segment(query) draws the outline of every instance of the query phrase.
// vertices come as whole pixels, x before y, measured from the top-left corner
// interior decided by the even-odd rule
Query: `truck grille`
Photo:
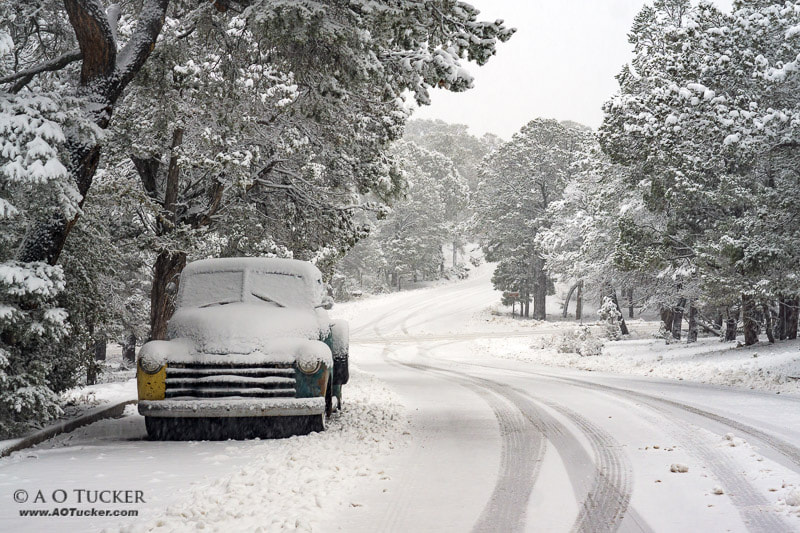
[[[280,364],[193,364],[170,365],[167,367],[165,399],[217,398],[244,397],[251,398],[295,397],[295,371],[290,365]]]

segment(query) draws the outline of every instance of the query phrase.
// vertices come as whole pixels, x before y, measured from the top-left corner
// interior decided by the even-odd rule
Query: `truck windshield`
[[[216,272],[204,272],[196,273],[181,280],[179,307],[204,307],[242,301],[243,271],[218,271]]]
[[[293,274],[270,272],[250,271],[248,275],[248,282],[250,293],[259,300],[273,303],[279,307],[312,308],[320,303],[315,300],[315,291],[307,285],[305,278]]]

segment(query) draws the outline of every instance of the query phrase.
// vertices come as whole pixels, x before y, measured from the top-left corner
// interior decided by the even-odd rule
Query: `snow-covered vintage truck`
[[[326,310],[332,306],[319,270],[310,263],[296,260],[265,258],[228,258],[204,260],[190,263],[181,274],[175,312],[168,324],[167,340],[151,340],[141,348],[137,361],[138,409],[145,418],[148,435],[155,439],[206,439],[281,435],[324,430],[326,417],[341,406],[341,387],[348,382],[348,323],[330,319]]]

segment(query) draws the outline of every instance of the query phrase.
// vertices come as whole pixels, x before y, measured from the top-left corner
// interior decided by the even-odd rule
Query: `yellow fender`
[[[165,398],[166,382],[166,372],[167,366],[163,365],[160,370],[152,374],[145,372],[137,366],[137,387],[139,400],[162,400]]]

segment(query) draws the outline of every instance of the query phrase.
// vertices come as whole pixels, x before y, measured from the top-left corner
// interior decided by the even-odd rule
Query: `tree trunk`
[[[534,298],[534,319],[541,320],[546,320],[546,307],[547,285],[547,276],[546,271],[537,264],[536,280],[535,282],[533,300]],[[537,260],[537,263],[544,262]]]
[[[787,328],[786,333],[788,339],[796,339],[798,330],[798,304],[800,303],[796,297],[787,301]]]
[[[698,333],[697,315],[697,311],[696,307],[692,304],[690,304],[689,311],[688,320],[688,324],[687,343],[692,343],[697,341]]]
[[[684,309],[686,305],[686,298],[680,298],[678,304],[673,310],[673,320],[671,328],[672,333],[672,337],[677,340],[681,340],[681,331]]]
[[[634,290],[631,286],[631,288],[629,288],[627,292],[627,296],[628,310],[629,318],[633,319],[634,317],[634,313],[633,296]]]
[[[524,295],[524,317],[529,319],[530,315],[530,294],[526,292]]]
[[[453,255],[452,259],[453,263],[453,268],[455,269],[457,265],[458,255],[458,246],[456,241],[453,241],[452,245],[453,247]]]
[[[617,297],[616,290],[612,287],[610,287],[610,293],[612,300],[615,305],[620,317],[620,331],[622,335],[628,335],[629,333],[627,326],[622,314]]]
[[[768,338],[769,343],[774,344],[775,342],[775,338],[773,328],[773,323],[771,311],[770,306],[765,303],[761,305],[763,310],[765,321],[765,332]]]
[[[135,353],[137,338],[135,333],[131,332],[126,338],[123,347],[123,361],[127,363],[133,364],[135,361]]]
[[[71,93],[77,89],[91,96],[91,101],[105,104],[101,106],[88,106],[90,118],[100,129],[106,129],[118,99],[126,87],[142,67],[153,49],[161,29],[169,0],[155,0],[148,3],[139,16],[134,31],[124,49],[126,53],[124,71],[117,75],[117,43],[109,27],[108,20],[103,9],[96,9],[96,3],[66,0],[64,4],[82,56],[79,87],[70,87],[66,90]],[[77,222],[79,214],[68,220],[56,209],[33,221],[17,253],[17,260],[24,262],[42,261],[52,265],[56,264],[71,230]],[[72,177],[82,198],[78,206],[82,206],[93,181],[101,155],[101,146],[97,144],[88,144],[71,135],[67,140],[66,147],[69,152],[69,166]]]
[[[95,361],[105,361],[107,357],[107,345],[108,339],[107,335],[104,331],[100,331],[94,338],[95,342],[94,350],[95,358],[94,356]]]
[[[671,333],[674,316],[673,310],[668,308],[662,308],[660,314],[664,329],[667,333]]]
[[[187,255],[183,252],[176,252],[162,251],[158,256],[155,264],[153,280],[151,291],[150,340],[161,340],[166,339],[167,323],[174,312],[175,306],[174,300],[179,284],[179,276],[186,264]]]
[[[582,298],[583,280],[579,280],[578,284],[576,296],[576,303],[575,314],[576,320],[581,320],[582,316]]]
[[[725,341],[735,341],[737,334],[737,326],[739,315],[739,311],[737,310],[735,315],[731,316],[729,309],[728,312],[728,316],[726,320]]]
[[[756,310],[755,300],[750,296],[742,294],[742,317],[744,333],[745,345],[749,346],[758,342],[758,323],[755,318]]]
[[[562,312],[562,318],[566,318],[568,314],[568,306],[574,291],[578,288],[580,281],[572,286],[571,286],[565,299],[565,300]]]
[[[784,340],[787,338],[788,322],[788,311],[785,298],[780,297],[778,301],[778,312],[776,328],[776,335],[779,340]]]

